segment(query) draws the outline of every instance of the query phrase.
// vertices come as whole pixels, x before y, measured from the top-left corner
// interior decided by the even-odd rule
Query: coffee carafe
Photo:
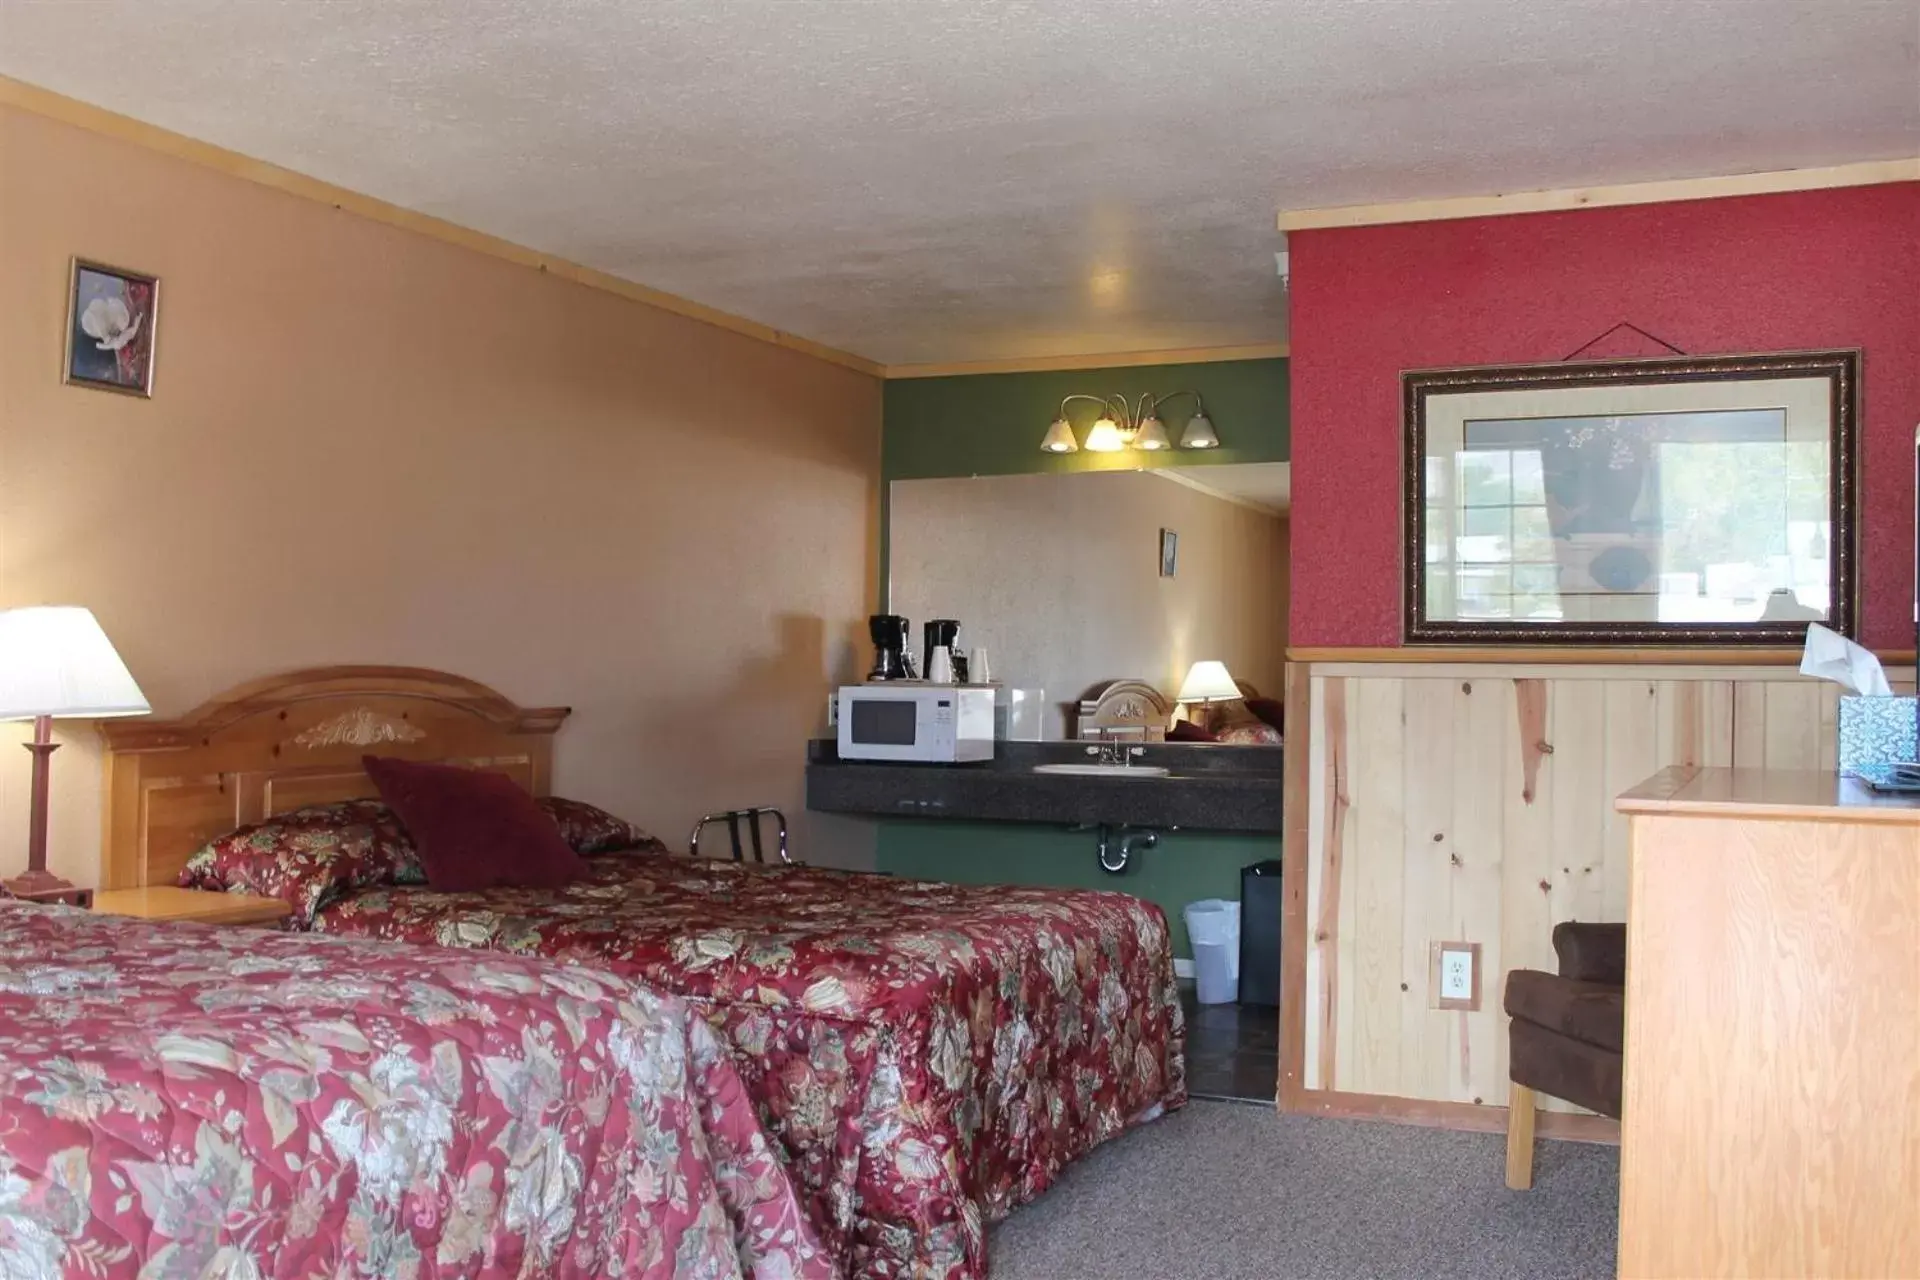
[[[907,680],[915,678],[909,650],[911,630],[910,621],[901,615],[870,615],[869,622],[870,637],[875,647],[875,659],[867,680],[872,681]]]
[[[925,623],[923,629],[924,646],[922,670],[932,679],[934,650],[943,647],[949,651],[949,657],[955,657],[959,624],[956,620],[936,619]],[[955,662],[955,679],[964,683],[964,676]]]

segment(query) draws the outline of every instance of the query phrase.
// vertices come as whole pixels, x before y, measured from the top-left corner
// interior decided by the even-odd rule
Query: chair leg
[[[1510,1087],[1508,1111],[1506,1169],[1506,1186],[1517,1191],[1529,1190],[1532,1185],[1535,1121],[1535,1090],[1514,1082]]]

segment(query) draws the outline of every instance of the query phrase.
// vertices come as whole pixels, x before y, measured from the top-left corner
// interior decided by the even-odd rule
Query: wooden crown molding
[[[1619,206],[1920,181],[1920,156],[1823,167],[1623,184],[1528,191],[1479,196],[1393,202],[1286,211],[1278,215],[1278,228],[1283,232]]]
[[[943,363],[889,365],[883,373],[888,380],[1024,372],[1052,372],[1280,358],[1289,355],[1288,343],[1279,342],[1225,346],[1125,352],[1108,354],[1035,357]]]
[[[878,378],[885,375],[884,365],[772,327],[430,215],[424,214],[5,76],[0,76],[0,106],[9,106],[388,225],[618,296]]]

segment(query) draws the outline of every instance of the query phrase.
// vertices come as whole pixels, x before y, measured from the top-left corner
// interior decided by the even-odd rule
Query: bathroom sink
[[[1113,778],[1165,778],[1171,770],[1163,767],[1140,765],[1125,766],[1073,763],[1037,764],[1032,771],[1036,773]]]

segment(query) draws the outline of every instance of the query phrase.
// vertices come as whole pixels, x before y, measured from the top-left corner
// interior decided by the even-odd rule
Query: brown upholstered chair
[[[1508,1187],[1522,1191],[1532,1186],[1535,1092],[1543,1092],[1617,1119],[1621,1111],[1626,951],[1625,924],[1587,924],[1567,922],[1554,927],[1552,938],[1558,961],[1558,974],[1516,969],[1507,975],[1503,1005],[1510,1018],[1510,1086],[1506,1178]]]

